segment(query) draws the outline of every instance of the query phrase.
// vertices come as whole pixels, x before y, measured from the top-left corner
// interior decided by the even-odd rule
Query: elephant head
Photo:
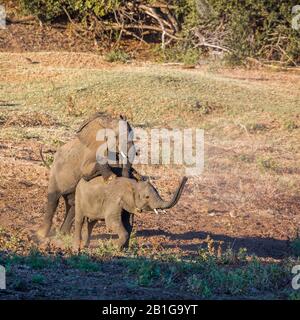
[[[127,120],[126,117],[120,115],[119,128],[117,138],[117,155],[118,163],[123,165],[122,166],[123,170],[122,175],[124,177],[130,177],[130,172],[134,159],[137,154],[137,153],[133,140],[133,129]]]
[[[156,211],[156,209],[167,209],[171,208],[176,205],[179,200],[184,188],[188,178],[187,177],[183,177],[171,200],[167,201],[163,200],[153,185],[148,181],[141,181],[137,182],[136,186],[135,199],[135,203],[136,207],[140,210],[145,210]]]
[[[91,150],[95,151],[95,156],[101,159],[107,159],[110,166],[119,168],[122,167],[122,176],[129,177],[131,168],[136,152],[135,146],[132,138],[133,134],[133,130],[126,118],[127,117],[121,116],[117,119],[113,119],[101,113],[97,113],[83,123],[76,133],[80,141]]]

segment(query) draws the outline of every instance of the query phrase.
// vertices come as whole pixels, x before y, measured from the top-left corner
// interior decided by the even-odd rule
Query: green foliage
[[[251,133],[253,133],[262,132],[267,130],[267,126],[265,124],[261,123],[247,123],[249,124],[245,124],[247,125],[245,126],[247,130]]]
[[[37,284],[44,284],[45,282],[45,277],[43,275],[39,274],[34,274],[31,279],[32,283]]]
[[[151,258],[129,256],[112,260],[100,259],[85,253],[63,257],[59,256],[48,257],[35,249],[26,256],[12,255],[0,256],[0,263],[6,266],[7,270],[11,269],[10,273],[11,285],[17,291],[29,291],[33,285],[42,285],[46,283],[47,272],[37,273],[33,269],[40,269],[45,266],[50,270],[63,270],[67,266],[66,274],[71,274],[72,268],[90,272],[96,272],[100,270],[100,265],[112,266],[112,272],[117,272],[127,279],[129,285],[145,287],[157,287],[184,290],[205,299],[209,299],[226,295],[230,297],[258,297],[263,296],[267,293],[291,299],[299,299],[299,294],[291,291],[290,285],[291,277],[291,267],[300,262],[291,259],[279,263],[263,262],[253,256],[246,256],[246,250],[241,248],[237,254],[229,249],[220,254],[213,249],[213,239],[208,239],[208,249],[202,249],[199,253],[199,257],[181,259],[169,257],[170,253],[166,252],[168,257],[152,255]],[[28,270],[30,276],[28,280],[18,278],[14,275],[21,265],[31,266]]]
[[[299,256],[300,258],[300,238],[298,238],[294,240],[291,243],[291,247],[294,255]]]
[[[299,39],[300,35],[299,31],[293,30],[291,25],[292,15],[292,7],[298,4],[297,0],[282,1],[270,0],[264,0],[260,1],[252,0],[199,0],[195,5],[196,1],[187,0],[179,2],[184,12],[183,34],[188,39],[190,32],[193,28],[197,28],[202,33],[210,35],[218,28],[219,34],[223,32],[221,41],[224,46],[231,49],[231,53],[227,54],[227,61],[233,64],[240,64],[246,57],[260,58],[276,60],[280,60],[291,64],[300,62],[300,43]]]
[[[47,267],[51,264],[51,262],[49,258],[44,256],[36,249],[32,249],[27,257],[24,258],[24,263],[34,269],[43,269]]]
[[[289,296],[289,300],[295,300],[299,301],[300,299],[300,292],[299,290],[297,291],[293,291]]]
[[[284,124],[284,128],[289,131],[292,131],[297,129],[300,127],[292,120],[287,120]]]
[[[275,160],[269,157],[261,157],[257,158],[257,164],[261,172],[269,171],[276,171],[278,168],[278,166]]]
[[[147,287],[152,285],[155,279],[156,281],[160,275],[160,267],[158,263],[157,262],[143,259],[136,259],[136,260],[128,262],[128,269],[130,273],[132,273],[136,275],[138,285]]]
[[[70,267],[84,271],[88,271],[95,272],[100,271],[100,265],[92,260],[88,255],[84,254],[81,254],[77,255],[73,255],[68,259],[66,261],[67,263]]]
[[[105,57],[105,60],[109,62],[118,62],[125,63],[129,61],[130,59],[130,55],[124,51],[122,50],[112,50],[107,53]]]
[[[247,57],[280,60],[288,64],[300,63],[300,32],[291,28],[292,17],[292,7],[298,4],[298,0],[279,1],[275,0],[241,0],[172,0],[167,2],[175,6],[173,12],[180,24],[180,35],[184,40],[176,43],[173,57],[187,64],[195,64],[199,59],[199,54],[209,50],[206,46],[197,47],[197,34],[204,35],[206,40],[211,38],[219,44],[231,50],[226,55],[227,61],[232,64],[241,64]],[[93,16],[110,21],[115,21],[114,10],[126,5],[126,1],[121,0],[19,0],[23,9],[27,12],[36,16],[43,21],[54,21],[62,18],[66,20],[68,15],[80,22],[85,22],[89,16]],[[127,62],[128,58],[118,52],[110,54],[109,60]],[[139,19],[144,19],[142,12]],[[149,0],[144,4],[153,2]]]
[[[14,290],[23,292],[28,291],[29,291],[29,284],[24,280],[20,279],[16,279],[13,283],[14,284],[12,286]]]
[[[93,14],[97,16],[102,17],[110,13],[120,5],[124,1],[120,0],[78,0],[19,0],[23,10],[37,16],[44,21],[53,21],[66,15],[65,9],[69,15],[74,16],[83,21],[89,14]]]
[[[132,232],[131,233],[129,243],[129,252],[130,252],[135,256],[137,256],[139,252],[141,249],[139,245],[138,240],[136,234],[136,232],[134,231]]]
[[[107,241],[99,240],[98,245],[94,252],[97,257],[112,257],[118,254],[119,252],[119,250],[117,246],[114,241],[110,240]]]
[[[195,293],[199,294],[202,298],[209,298],[212,296],[212,292],[210,288],[209,283],[205,280],[199,278],[195,275],[193,275],[189,277],[187,281],[188,287],[188,289]]]
[[[180,44],[177,45],[163,50],[160,49],[159,55],[163,61],[172,62],[180,62],[185,64],[186,65],[195,65],[199,63],[200,57],[200,52],[198,49],[190,47],[185,47]]]

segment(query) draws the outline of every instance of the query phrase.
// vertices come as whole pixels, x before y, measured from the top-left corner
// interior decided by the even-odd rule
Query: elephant
[[[47,200],[47,207],[43,222],[37,232],[38,238],[43,238],[47,237],[51,229],[53,217],[57,208],[60,197],[64,197],[66,210],[65,219],[60,231],[65,233],[69,232],[75,215],[74,204],[74,194],[76,186],[80,179],[83,178],[88,181],[93,178],[101,175],[105,179],[109,179],[115,175],[111,166],[122,166],[122,176],[130,177],[132,170],[132,164],[135,154],[134,144],[130,136],[132,133],[132,129],[130,125],[124,117],[120,116],[120,119],[114,119],[106,118],[100,113],[96,113],[95,115],[83,123],[76,133],[75,137],[57,150],[50,171]],[[126,144],[127,150],[119,150],[120,140],[125,138],[119,134],[119,130],[120,120],[126,128]],[[109,132],[108,128],[115,134],[115,144],[110,144],[104,133],[99,140],[97,135],[100,129]],[[115,156],[115,164],[109,165],[107,160]],[[98,157],[100,147],[105,151],[105,156]],[[41,158],[44,161],[41,149]],[[123,160],[126,156],[126,161]]]
[[[97,177],[89,181],[81,179],[76,188],[75,197],[75,230],[73,248],[76,251],[80,249],[82,237],[84,247],[88,247],[93,227],[98,220],[104,220],[107,227],[117,234],[119,238],[117,243],[120,250],[121,249],[128,246],[130,234],[130,231],[125,224],[122,215],[128,213],[132,214],[144,211],[155,211],[158,209],[168,209],[174,206],[180,198],[188,178],[184,176],[173,197],[170,201],[163,200],[156,189],[149,181],[139,181],[124,177],[115,177],[109,181],[105,181],[102,177]],[[86,220],[86,232],[82,232],[82,228]]]

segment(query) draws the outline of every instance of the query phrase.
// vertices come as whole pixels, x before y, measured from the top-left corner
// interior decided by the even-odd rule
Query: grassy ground
[[[236,253],[231,248],[222,253],[220,246],[215,251],[213,239],[208,239],[207,248],[200,249],[197,255],[189,258],[184,258],[166,250],[154,253],[152,249],[139,247],[133,235],[129,249],[120,253],[111,241],[99,243],[98,247],[93,250],[87,250],[75,255],[69,249],[62,252],[41,252],[37,247],[33,247],[25,253],[19,254],[17,249],[14,253],[12,249],[23,241],[16,238],[7,239],[5,247],[9,247],[9,253],[1,253],[0,258],[0,263],[6,267],[8,290],[0,293],[0,298],[9,299],[113,299],[119,298],[126,299],[207,299],[299,299],[299,293],[289,288],[291,269],[298,261],[291,259],[277,263],[261,263],[258,258],[254,256],[250,257],[244,249]],[[1,229],[2,236],[8,236]]]
[[[298,293],[291,289],[291,267],[299,262],[294,254],[300,249],[297,240],[300,222],[299,176],[300,172],[300,74],[260,70],[226,70],[216,65],[198,69],[188,69],[147,63],[109,64],[96,55],[69,53],[0,53],[0,143],[1,149],[0,188],[1,262],[8,267],[9,291],[0,294],[0,298],[129,298],[297,298]],[[56,236],[55,242],[50,242],[47,247],[37,247],[31,237],[42,218],[47,182],[47,169],[41,165],[38,150],[42,144],[48,157],[63,142],[71,138],[80,123],[96,110],[112,115],[125,114],[133,125],[147,128],[160,127],[175,128],[196,127],[205,129],[205,171],[200,178],[191,178],[179,204],[166,215],[158,217],[148,214],[136,220],[136,236],[129,252],[119,253],[111,246],[111,240],[94,238],[91,249],[79,256],[73,256],[68,248],[71,240]],[[160,178],[154,183],[167,198],[174,188],[180,175],[174,168],[154,167],[139,168]],[[62,207],[54,223],[59,224],[62,218]],[[104,227],[99,226],[94,233],[105,233]]]

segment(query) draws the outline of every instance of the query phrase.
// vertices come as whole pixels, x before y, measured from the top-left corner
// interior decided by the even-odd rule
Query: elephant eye
[[[151,197],[148,195],[146,195],[145,198],[148,199]]]

